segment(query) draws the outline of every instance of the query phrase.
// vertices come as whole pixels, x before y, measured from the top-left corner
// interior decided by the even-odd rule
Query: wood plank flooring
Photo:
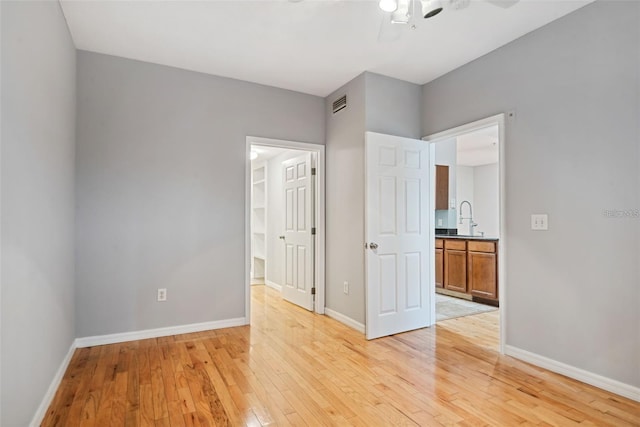
[[[252,326],[233,328],[79,349],[75,353],[42,426],[226,426],[295,425],[324,426],[336,425],[371,426],[640,426],[640,404],[497,353],[498,311],[439,322],[436,327],[414,331],[367,342],[363,335],[327,317],[312,314],[281,300],[278,293],[263,286],[253,286],[252,291]]]

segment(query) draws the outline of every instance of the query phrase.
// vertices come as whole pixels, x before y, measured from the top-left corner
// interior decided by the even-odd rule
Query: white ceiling
[[[270,146],[258,145],[251,145],[251,151],[256,152],[258,157],[252,161],[256,161],[254,162],[266,161],[276,156],[285,152],[290,151],[290,149]]]
[[[416,29],[394,26],[392,30],[400,31],[399,40],[382,42],[378,41],[381,24],[385,15],[377,6],[378,1],[308,0],[297,2],[284,0],[170,1],[145,0],[131,1],[61,0],[62,7],[77,48],[253,82],[321,96],[327,95],[363,71],[370,71],[419,84],[424,84],[592,1],[588,0],[522,0],[513,7],[505,9],[480,0],[472,0],[470,6],[463,10],[446,10],[430,20],[416,19]],[[385,30],[382,40],[387,40],[390,33]]]
[[[477,166],[497,163],[499,160],[499,140],[498,125],[485,128],[457,137],[456,152],[456,159],[457,165],[464,166]]]

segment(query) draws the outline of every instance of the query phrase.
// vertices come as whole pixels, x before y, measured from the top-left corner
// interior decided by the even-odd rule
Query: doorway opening
[[[246,147],[247,162],[246,175],[245,254],[247,265],[245,273],[246,291],[246,309],[247,323],[250,323],[251,295],[251,286],[262,285],[276,289],[284,299],[301,307],[324,315],[325,286],[324,279],[324,241],[325,237],[324,216],[324,149],[322,145],[247,136]]]
[[[435,300],[433,316],[438,322],[453,318],[489,312],[497,310],[499,319],[500,351],[504,353],[506,284],[505,252],[506,245],[505,218],[504,114],[500,114],[423,138],[432,144],[434,150],[435,236],[434,279],[432,294]]]

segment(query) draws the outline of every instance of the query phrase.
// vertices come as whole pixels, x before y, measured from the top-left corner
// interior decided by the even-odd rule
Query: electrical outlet
[[[344,281],[343,286],[343,290],[344,294],[348,294],[349,292],[349,285],[348,281]]]
[[[167,300],[167,292],[166,288],[159,288],[157,291],[157,301],[161,302]]]
[[[437,221],[437,223],[438,227],[442,227],[443,225],[443,221],[440,217]]]
[[[548,230],[548,215],[546,214],[532,214],[531,217],[531,229],[534,230]]]

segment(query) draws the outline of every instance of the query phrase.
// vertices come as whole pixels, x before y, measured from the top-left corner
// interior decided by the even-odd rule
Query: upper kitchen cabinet
[[[449,192],[449,166],[443,165],[436,165],[436,191],[435,210],[448,210]]]
[[[436,141],[434,149],[435,158],[434,185],[433,189],[435,192],[435,227],[441,229],[455,230],[457,228],[455,203],[456,197],[456,138],[446,140],[437,142]]]

